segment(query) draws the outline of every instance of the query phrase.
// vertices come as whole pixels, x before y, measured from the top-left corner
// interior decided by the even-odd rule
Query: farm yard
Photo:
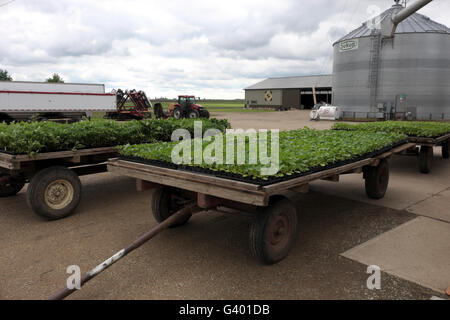
[[[308,1],[229,1],[220,5],[204,1],[132,1],[114,4],[110,0],[45,2],[31,6],[30,1],[0,0],[2,40],[0,67],[0,300],[103,301],[145,300],[144,309],[168,319],[260,318],[285,319],[301,316],[311,301],[318,300],[319,308],[311,304],[313,315],[337,314],[341,304],[346,318],[355,309],[346,302],[328,307],[325,300],[395,300],[450,301],[450,31],[450,1],[417,0],[363,1]],[[402,313],[415,310],[398,303]]]
[[[450,197],[450,165],[441,156],[439,147],[434,149],[434,171],[427,175],[417,174],[416,163],[408,157],[395,157],[390,160],[391,181],[386,198],[379,200],[368,199],[364,193],[363,181],[359,175],[343,176],[339,185],[329,181],[316,181],[311,184],[309,194],[299,194],[294,200],[300,213],[299,220],[300,232],[289,257],[276,265],[265,268],[250,256],[247,244],[249,220],[245,217],[213,210],[192,218],[188,225],[180,229],[171,229],[162,234],[110,269],[70,298],[75,299],[345,299],[429,299],[433,296],[445,298],[443,291],[448,285],[448,240],[450,216],[446,207]],[[67,265],[77,264],[84,270],[88,270],[156,224],[149,210],[149,202],[153,191],[136,193],[134,179],[106,173],[81,177],[83,186],[82,199],[76,214],[65,219],[48,223],[31,213],[26,204],[26,187],[14,198],[0,198],[1,215],[0,232],[3,245],[0,249],[0,265],[2,265],[0,297],[6,299],[41,299],[50,297],[65,282]],[[214,117],[228,119],[233,128],[297,130],[306,126],[316,129],[331,129],[333,122],[310,122],[308,111],[291,111],[278,113],[260,113],[256,115],[212,112]],[[367,290],[366,285],[368,264],[378,264],[382,270],[382,290]]]

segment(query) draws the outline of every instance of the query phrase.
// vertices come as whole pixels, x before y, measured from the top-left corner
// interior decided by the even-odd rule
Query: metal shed
[[[292,77],[270,78],[255,84],[249,87],[245,88],[245,103],[247,108],[273,108],[277,109],[290,108],[312,108],[316,102],[324,101],[331,104],[332,96],[332,75],[318,75],[314,76],[300,76]]]

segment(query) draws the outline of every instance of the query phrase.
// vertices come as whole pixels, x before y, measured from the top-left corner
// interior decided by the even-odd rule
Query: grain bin
[[[361,27],[353,31],[334,44],[333,89],[333,104],[341,108],[341,118],[373,118],[383,119],[400,118],[424,120],[435,120],[450,119],[450,29],[415,11],[432,1],[417,1],[406,8],[397,3],[375,19],[364,23]]]

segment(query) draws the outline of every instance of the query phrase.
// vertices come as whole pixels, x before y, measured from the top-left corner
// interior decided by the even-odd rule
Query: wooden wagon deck
[[[111,159],[108,163],[108,171],[120,175],[128,176],[140,180],[181,189],[247,204],[259,206],[267,206],[271,196],[290,190],[296,191],[301,190],[312,181],[317,180],[325,180],[338,181],[340,174],[361,173],[364,166],[377,166],[381,160],[389,157],[394,154],[402,152],[414,146],[414,143],[406,143],[378,156],[369,158],[334,168],[321,171],[304,176],[265,186],[243,182],[217,177],[213,175],[185,171],[165,168],[157,166],[119,159]]]
[[[118,153],[117,148],[115,147],[104,147],[102,148],[94,148],[78,150],[64,151],[44,153],[39,153],[34,156],[26,155],[17,155],[5,153],[0,152],[0,167],[10,170],[20,170],[23,163],[28,163],[37,161],[52,160],[58,159],[61,160],[76,164],[81,162],[81,158],[86,156],[105,155],[113,155]]]
[[[436,146],[445,141],[450,140],[450,133],[449,133],[447,134],[446,134],[437,138],[414,137],[410,137],[408,138],[409,142],[414,143],[425,146]]]

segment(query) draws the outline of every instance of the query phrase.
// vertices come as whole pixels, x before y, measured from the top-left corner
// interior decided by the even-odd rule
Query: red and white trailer
[[[25,120],[35,117],[58,119],[64,118],[73,119],[79,119],[85,116],[89,116],[94,112],[117,112],[117,101],[115,93],[105,93],[105,86],[101,84],[42,83],[36,82],[24,82],[0,81],[0,121]]]

